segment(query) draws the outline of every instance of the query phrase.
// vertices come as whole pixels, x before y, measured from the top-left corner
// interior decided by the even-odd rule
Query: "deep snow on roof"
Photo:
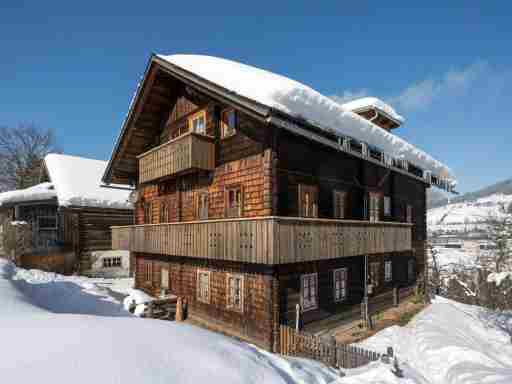
[[[404,117],[397,113],[395,109],[390,105],[379,99],[374,97],[364,97],[342,104],[342,106],[349,110],[354,111],[367,108],[374,108],[379,109],[384,112],[393,119],[402,124],[405,120]]]
[[[179,55],[157,55],[159,58],[239,95],[293,116],[303,118],[322,129],[344,136],[348,136],[367,143],[376,147],[395,158],[404,159],[443,178],[454,180],[454,176],[449,168],[429,155],[394,134],[389,133],[308,86],[283,76],[264,70],[244,64],[216,57],[200,55]]]
[[[16,190],[0,193],[0,206],[5,204],[27,202],[34,201],[49,200],[57,196],[52,183],[43,183],[24,189]]]
[[[127,209],[133,208],[128,201],[130,191],[125,189],[106,188],[101,186],[101,178],[107,165],[106,161],[96,160],[61,154],[48,154],[44,160],[50,179],[54,186],[60,206],[74,206],[106,208]]]

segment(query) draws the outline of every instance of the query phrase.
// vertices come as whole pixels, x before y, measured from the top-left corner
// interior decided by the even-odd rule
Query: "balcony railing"
[[[277,217],[263,217],[259,218],[228,219],[160,224],[139,225],[120,227],[112,227],[112,248],[144,253],[159,254],[266,264],[270,265],[381,253],[398,252],[411,250],[411,224],[399,223]]]
[[[214,169],[215,165],[215,145],[211,137],[194,133],[188,133],[150,150],[138,156],[139,162],[139,183],[144,183],[177,174],[185,171],[197,169],[210,170]]]

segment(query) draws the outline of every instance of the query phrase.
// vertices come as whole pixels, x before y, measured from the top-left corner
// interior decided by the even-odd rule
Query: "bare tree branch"
[[[51,129],[43,130],[32,124],[21,124],[17,127],[0,127],[0,191],[24,188],[34,185],[38,182],[38,177],[42,161],[47,154],[53,152],[61,152],[56,143],[55,135]]]

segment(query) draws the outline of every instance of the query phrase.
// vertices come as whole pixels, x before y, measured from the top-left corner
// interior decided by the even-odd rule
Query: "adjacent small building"
[[[15,258],[19,265],[26,268],[37,268],[64,273],[78,272],[82,274],[109,276],[125,276],[129,274],[130,264],[129,251],[112,251],[110,227],[114,225],[130,225],[133,221],[132,204],[128,201],[131,190],[125,187],[105,186],[101,185],[101,177],[108,163],[102,161],[60,154],[49,154],[45,158],[40,171],[39,184],[25,189],[0,193],[0,252],[6,253],[7,233],[11,230],[11,236],[23,237],[23,248]]]
[[[150,60],[130,108],[103,178],[104,182],[134,186],[134,225],[113,227],[113,248],[129,250],[135,255],[135,286],[155,296],[171,293],[186,298],[190,317],[211,327],[272,350],[278,350],[281,324],[312,328],[324,321],[360,311],[362,299],[414,284],[425,271],[426,209],[426,189],[433,185],[449,190],[453,189],[453,179],[448,168],[390,131],[402,123],[403,119],[384,103],[370,99],[347,108],[294,80],[250,66],[214,57],[192,55],[154,56]]]

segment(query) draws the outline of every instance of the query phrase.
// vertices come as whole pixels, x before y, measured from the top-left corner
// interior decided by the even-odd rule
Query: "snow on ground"
[[[57,384],[62,383],[86,384],[95,383],[212,383],[280,383],[284,384],[303,383],[332,383],[339,377],[335,371],[313,361],[297,359],[285,359],[266,352],[248,344],[186,324],[158,320],[138,319],[127,312],[114,299],[103,296],[89,279],[78,277],[64,277],[55,274],[17,269],[12,264],[0,259],[0,337],[1,343],[0,374],[2,382],[27,384],[37,382]]]
[[[489,219],[489,217],[502,217],[501,204],[507,206],[512,203],[512,195],[494,194],[489,196],[472,201],[451,204],[431,209],[427,211],[427,222],[429,231],[447,231],[451,230],[458,231],[478,229],[482,227],[481,223]]]
[[[426,153],[394,134],[390,133],[367,120],[359,116],[340,104],[305,85],[283,76],[251,66],[216,57],[199,55],[157,55],[160,59],[193,73],[232,92],[288,114],[305,119],[326,130],[333,131],[339,135],[349,136],[377,147],[386,153],[397,158],[404,159],[443,178],[455,179],[449,168]]]
[[[363,348],[384,352],[388,346],[393,346],[400,361],[404,362],[404,371],[413,372],[425,383],[439,384],[478,383],[512,383],[512,346],[511,342],[512,324],[512,313],[505,314],[492,312],[479,307],[466,305],[442,298],[436,298],[433,304],[421,313],[406,327],[393,326],[360,343]]]
[[[280,357],[245,343],[183,323],[136,318],[122,309],[122,305],[103,290],[107,279],[89,279],[81,277],[67,277],[34,270],[26,271],[0,259],[0,336],[1,344],[0,373],[2,382],[20,384],[39,382],[56,384],[72,382],[76,384],[105,383],[223,383],[298,383],[419,384],[496,383],[503,384],[512,382],[512,347],[510,340],[512,325],[512,314],[501,314],[439,298],[405,327],[390,327],[361,343],[365,348],[383,352],[391,345],[395,350],[405,377],[400,379],[391,373],[391,366],[380,362],[351,370],[343,370],[343,376],[319,363],[305,359]],[[127,294],[131,285],[125,281],[117,284],[116,289]]]
[[[44,159],[45,165],[58,197],[59,205],[64,206],[80,206],[123,209],[132,209],[132,205],[128,200],[131,190],[116,188],[107,188],[101,186],[101,179],[108,162],[103,161],[60,154],[49,154]]]

